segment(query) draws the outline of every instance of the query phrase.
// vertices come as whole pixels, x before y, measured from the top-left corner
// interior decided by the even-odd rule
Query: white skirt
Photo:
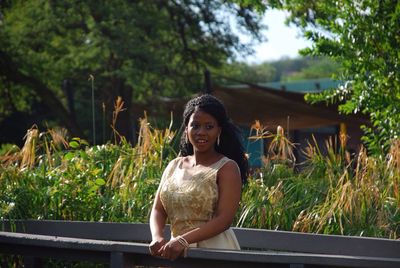
[[[221,249],[236,250],[240,250],[240,246],[234,233],[232,229],[230,228],[217,235],[206,240],[200,241],[201,242],[191,244],[190,247],[207,248]]]

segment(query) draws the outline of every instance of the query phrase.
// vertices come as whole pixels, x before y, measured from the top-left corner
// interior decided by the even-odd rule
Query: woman
[[[238,128],[231,122],[222,103],[216,98],[210,95],[203,95],[190,100],[186,105],[183,116],[184,132],[181,139],[180,150],[180,156],[170,162],[164,172],[155,198],[150,217],[150,226],[152,238],[149,248],[151,254],[173,260],[180,256],[185,255],[188,247],[199,247],[229,249],[240,249],[238,242],[230,227],[239,206],[242,185],[246,180],[248,173],[248,165],[240,139]],[[167,218],[170,220],[172,236],[170,241],[166,241],[163,236],[163,231]]]

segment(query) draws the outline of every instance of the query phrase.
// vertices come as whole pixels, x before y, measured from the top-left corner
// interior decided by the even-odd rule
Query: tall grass
[[[103,145],[91,146],[84,140],[79,138],[74,138],[68,141],[63,130],[49,130],[41,133],[36,127],[28,130],[23,148],[1,156],[0,161],[0,215],[2,219],[9,218],[59,219],[72,220],[107,221],[136,221],[143,222],[147,221],[149,210],[164,167],[176,154],[171,145],[175,132],[169,128],[161,130],[151,128],[145,115],[140,121],[140,133],[138,143],[133,147],[122,137],[117,144],[109,143]]]
[[[237,222],[238,226],[286,230],[317,233],[398,238],[400,234],[400,206],[399,191],[400,169],[400,141],[395,141],[388,155],[384,157],[369,157],[365,149],[361,148],[358,154],[352,160],[350,154],[346,150],[346,138],[343,134],[338,139],[332,138],[326,141],[325,145],[327,153],[323,155],[315,140],[309,144],[304,153],[307,158],[304,169],[297,173],[290,164],[292,159],[287,160],[283,157],[279,157],[277,162],[267,161],[265,166],[255,173],[244,191],[240,211]],[[283,142],[280,143],[281,151],[287,151],[293,144]],[[282,131],[271,137],[274,142],[284,131]],[[272,143],[273,149],[277,148],[276,144]],[[272,159],[278,154],[272,153]],[[290,158],[290,153],[285,155]]]
[[[147,222],[153,198],[163,170],[169,161],[177,155],[172,145],[175,133],[170,126],[163,130],[152,128],[145,114],[141,121],[137,144],[133,146],[115,132],[113,142],[102,145],[90,146],[85,140],[78,138],[67,139],[65,130],[55,129],[41,132],[35,126],[27,132],[24,148],[9,147],[0,158],[0,218],[63,219],[74,220]],[[379,157],[369,156],[363,147],[356,156],[351,156],[346,149],[346,139],[344,135],[326,141],[324,151],[313,140],[303,152],[308,159],[301,170],[296,170],[293,152],[294,146],[280,127],[274,135],[258,125],[256,134],[271,140],[264,166],[254,171],[243,191],[241,205],[235,221],[236,226],[332,234],[399,238],[400,214],[400,141],[394,141],[388,155]],[[123,111],[122,102],[116,102],[117,111]]]

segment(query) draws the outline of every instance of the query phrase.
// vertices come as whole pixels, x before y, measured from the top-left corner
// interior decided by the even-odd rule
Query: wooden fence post
[[[110,268],[128,268],[133,267],[133,260],[121,252],[112,252],[110,258]]]
[[[41,259],[36,257],[26,256],[23,259],[24,267],[27,268],[41,268],[43,267],[43,263]]]

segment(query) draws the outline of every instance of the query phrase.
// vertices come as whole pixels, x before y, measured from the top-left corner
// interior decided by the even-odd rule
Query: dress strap
[[[218,170],[228,162],[232,160],[225,156],[222,158],[213,165],[213,168],[216,170]]]
[[[179,165],[181,157],[178,157],[169,162],[169,163],[165,169],[162,175],[161,180],[159,186],[160,188],[164,183],[165,181],[169,180],[169,179],[173,174],[177,166],[178,165]]]

